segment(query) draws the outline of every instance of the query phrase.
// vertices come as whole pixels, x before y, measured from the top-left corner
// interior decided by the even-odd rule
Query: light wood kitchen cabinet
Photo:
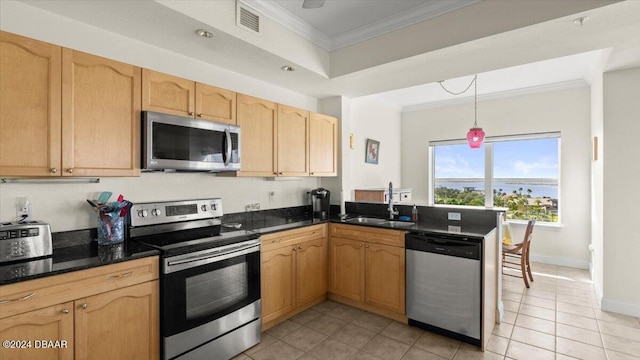
[[[277,116],[276,107],[276,103],[241,94],[237,94],[237,123],[241,129],[241,170],[236,173],[240,176],[276,176],[275,136]]]
[[[75,301],[75,353],[77,359],[156,359],[159,355],[158,321],[159,305],[159,295],[158,280],[111,291]]]
[[[62,88],[62,176],[140,176],[140,98],[141,68],[69,49],[63,49]]]
[[[61,93],[62,47],[0,31],[0,111],[0,176],[60,176],[61,160]]]
[[[261,236],[261,292],[263,331],[276,324],[308,308],[325,299],[327,291],[327,224],[320,224]]]
[[[309,112],[307,111],[284,105],[278,103],[276,152],[277,156],[276,167],[277,176],[309,176]]]
[[[146,110],[199,119],[236,124],[236,92],[220,88],[143,68],[142,77],[142,109]]]
[[[65,360],[74,358],[74,324],[73,301],[48,307],[16,315],[0,320],[0,340],[15,340],[21,342],[28,342],[30,348],[8,348],[4,346],[0,348],[0,359],[33,360],[45,360],[52,359]],[[60,346],[45,348],[37,345],[36,341],[58,341]]]
[[[140,68],[76,51],[1,32],[0,43],[2,47],[0,87],[0,176],[139,176],[140,118]]]
[[[295,295],[294,291],[295,277],[295,253],[290,246],[261,253],[261,275],[262,281],[261,288],[262,320],[265,324],[293,310],[295,306]]]
[[[315,113],[310,113],[309,132],[309,175],[314,176],[337,176],[338,134],[338,121],[336,118],[321,114]]]
[[[60,348],[56,351],[46,352],[48,359],[97,359],[112,358],[157,359],[159,355],[159,266],[157,257],[151,257],[6,285],[0,286],[0,334],[3,339],[67,340],[67,349]],[[16,350],[5,353],[12,359],[34,359],[42,353],[31,349]],[[0,349],[0,355],[4,355],[4,349]]]
[[[330,298],[402,321],[405,313],[405,266],[404,233],[400,231],[352,225],[336,224],[330,224],[330,264],[329,268],[330,280],[329,284]]]

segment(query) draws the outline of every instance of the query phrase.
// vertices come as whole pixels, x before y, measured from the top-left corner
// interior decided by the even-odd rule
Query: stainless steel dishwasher
[[[482,286],[481,267],[482,241],[478,239],[459,236],[437,235],[422,233],[409,233],[405,235],[406,255],[406,308],[409,324],[464,341],[479,346],[481,333],[481,292]]]

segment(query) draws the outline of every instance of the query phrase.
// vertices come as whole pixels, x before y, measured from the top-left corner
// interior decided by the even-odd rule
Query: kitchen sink
[[[389,220],[381,223],[379,225],[394,227],[406,227],[414,225],[416,223],[412,222],[402,221]]]
[[[364,224],[379,225],[383,223],[387,222],[387,220],[383,219],[367,217],[357,216],[359,217],[351,218],[343,221],[349,223]]]

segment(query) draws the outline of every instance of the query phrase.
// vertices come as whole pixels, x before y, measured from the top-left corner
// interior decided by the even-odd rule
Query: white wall
[[[350,182],[348,186],[349,190],[373,188],[387,188],[389,181],[393,182],[395,188],[406,187],[401,181],[401,169],[400,132],[401,114],[400,109],[371,97],[361,97],[350,101],[350,127],[349,132],[353,134],[354,149],[349,149],[350,173]],[[365,163],[366,138],[380,141],[378,164]],[[348,145],[349,138],[342,138]]]
[[[603,237],[603,212],[604,186],[603,179],[604,175],[603,170],[603,144],[605,140],[603,134],[603,74],[600,72],[593,76],[591,84],[591,127],[592,143],[595,136],[598,142],[597,149],[597,160],[592,159],[591,172],[591,229],[592,233],[591,240],[592,251],[591,262],[591,273],[598,301],[601,301],[603,294],[603,254],[604,250]]]
[[[557,131],[561,132],[561,196],[560,200],[562,228],[537,226],[535,240],[532,246],[532,258],[538,261],[587,269],[590,258],[588,247],[590,240],[590,160],[591,156],[590,125],[590,90],[586,87],[478,102],[478,123],[489,136]],[[427,204],[428,167],[427,154],[429,140],[463,139],[473,122],[473,103],[402,113],[402,172],[403,186],[413,188],[413,199],[418,203]],[[515,225],[513,230],[515,238],[523,237],[524,227]]]
[[[51,223],[53,232],[95,227],[94,216],[85,200],[101,190],[108,190],[134,201],[168,200],[219,196],[223,198],[223,205],[226,213],[243,211],[248,202],[260,201],[262,209],[302,205],[308,202],[304,196],[305,192],[318,186],[320,179],[308,178],[292,181],[268,181],[262,178],[224,178],[206,174],[174,174],[155,173],[145,174],[138,178],[102,178],[101,184],[0,184],[0,221],[15,220],[17,197],[28,197],[32,204],[34,217]],[[0,29],[14,33],[136,65],[161,71],[270,100],[314,111],[317,111],[317,99],[306,96],[171,52],[59,16],[13,1],[0,1]],[[275,202],[268,202],[268,191],[276,191]]]
[[[640,151],[640,67],[631,69],[604,73],[604,79],[603,174],[604,193],[603,204],[603,220],[604,272],[602,309],[640,317],[640,280],[638,266],[640,255],[640,233],[638,229],[638,216],[637,205],[640,201],[638,187],[640,176],[640,162],[638,158]]]

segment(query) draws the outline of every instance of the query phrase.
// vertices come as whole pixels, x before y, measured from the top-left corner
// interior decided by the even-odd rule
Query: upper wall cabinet
[[[284,105],[278,104],[276,154],[277,152],[277,176],[309,176],[309,112],[307,111]]]
[[[147,110],[200,119],[236,124],[236,93],[231,91],[192,81],[143,68],[142,81],[142,110]]]
[[[140,104],[141,68],[69,49],[63,49],[62,94],[62,148],[63,176],[140,176]]]
[[[246,95],[237,94],[237,123],[241,129],[241,170],[236,173],[240,176],[276,176],[275,137],[277,115],[275,103]]]
[[[140,68],[7,33],[0,31],[0,71],[0,176],[139,176],[140,79],[141,73]]]
[[[321,114],[315,113],[310,113],[309,140],[309,171],[311,176],[337,176],[338,134],[338,122],[336,118]]]
[[[0,32],[0,112],[0,176],[59,176],[61,165],[61,47],[3,32]]]

